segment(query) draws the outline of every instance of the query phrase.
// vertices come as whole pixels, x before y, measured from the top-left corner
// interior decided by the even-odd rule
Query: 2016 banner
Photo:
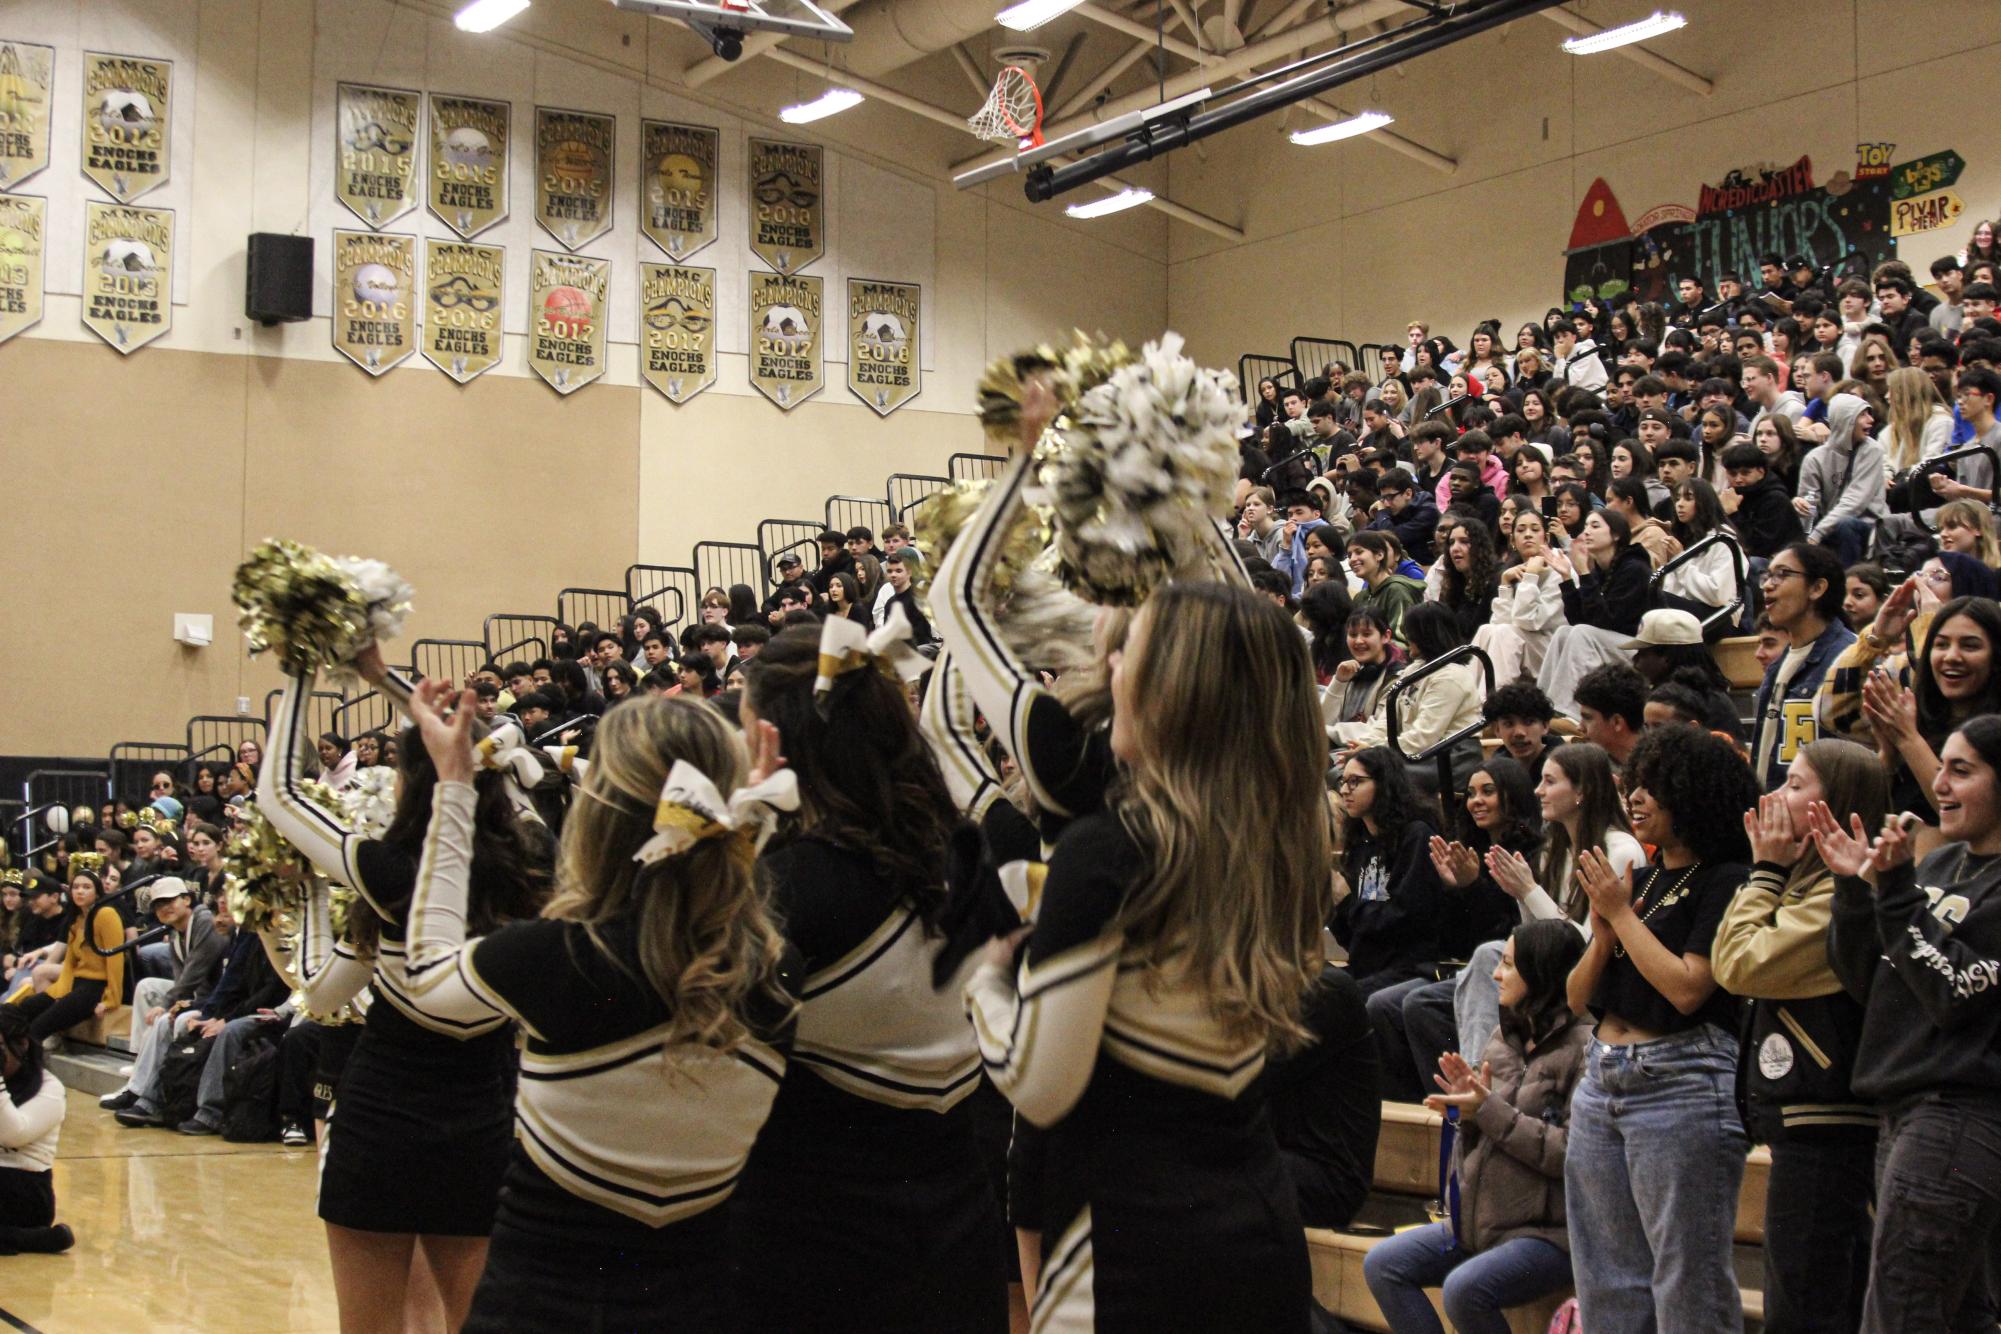
[[[336,89],[337,149],[335,167],[336,195],[340,202],[372,229],[380,229],[415,207],[415,179],[421,98],[417,92],[341,82]]]
[[[410,356],[416,340],[416,238],[410,235],[336,230],[333,234],[333,295],[331,329],[334,348],[371,375],[380,375]]]
[[[36,196],[0,194],[0,344],[40,321],[43,312],[46,200]]]
[[[432,239],[426,245],[425,280],[427,284],[422,343],[424,357],[463,385],[498,364],[503,354],[504,256],[503,248]]]
[[[641,226],[646,235],[675,261],[682,260],[715,240],[717,233],[719,131],[713,127],[649,120],[642,121],[642,155],[644,167]]]
[[[536,107],[536,222],[567,249],[576,250],[609,231],[612,225],[615,139],[615,118],[609,115]]]
[[[537,250],[531,253],[529,365],[558,392],[566,396],[601,376],[605,368],[608,301],[611,261]]]
[[[848,278],[849,354],[846,380],[850,391],[884,417],[921,392],[919,349],[921,287],[915,284]]]
[[[824,152],[819,146],[749,139],[749,176],[752,194],[750,214],[751,250],[780,274],[797,273],[824,254],[823,179]]]
[[[172,61],[86,51],[83,58],[83,174],[120,203],[129,203],[166,182],[170,173],[170,128]]]
[[[823,278],[751,272],[749,290],[752,342],[749,376],[754,387],[787,411],[816,394],[825,385],[822,349]]]
[[[429,99],[431,161],[427,202],[430,211],[464,239],[471,239],[508,215],[510,103],[432,94]]]
[[[169,332],[172,326],[172,276],[175,218],[174,211],[88,201],[86,205],[86,241],[84,262],[82,322],[121,354],[128,354]]]
[[[716,382],[715,325],[716,269],[645,263],[641,265],[641,293],[643,321],[640,372],[647,382],[676,404],[684,403]]]
[[[0,39],[0,191],[10,191],[48,165],[49,156],[54,51],[53,47]]]

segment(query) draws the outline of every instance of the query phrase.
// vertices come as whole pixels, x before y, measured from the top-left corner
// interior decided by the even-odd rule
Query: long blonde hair
[[[1136,753],[1115,810],[1149,857],[1149,870],[1129,895],[1120,919],[1126,935],[1158,969],[1172,957],[1206,993],[1214,1012],[1233,1037],[1258,1036],[1284,1048],[1308,1039],[1300,1018],[1303,999],[1322,971],[1321,927],[1329,915],[1331,852],[1324,784],[1327,750],[1306,643],[1282,610],[1234,584],[1173,583],[1156,592],[1137,616],[1122,664],[1146,703],[1126,718]]]
[[[716,712],[705,705],[659,695],[629,700],[605,715],[595,735],[591,764],[565,825],[557,889],[543,916],[582,923],[598,948],[618,963],[603,938],[603,926],[616,919],[637,916],[640,968],[670,1010],[668,1041],[691,1041],[728,1051],[747,1036],[746,1009],[790,1006],[777,976],[783,941],[766,909],[746,847],[730,836],[704,840],[683,854],[643,866],[633,856],[650,837],[660,792],[675,760],[686,760],[703,771],[724,795],[741,785],[748,765],[743,743]]]
[[[1941,532],[1948,526],[1962,526],[1972,529],[1977,535],[1978,549],[1976,554],[1981,563],[1992,568],[2001,568],[2001,536],[1997,531],[1992,514],[1986,504],[1966,499],[1948,501],[1939,507],[1934,517],[1934,528]]]
[[[1904,367],[1891,371],[1887,379],[1888,433],[1886,439],[1886,453],[1889,465],[1899,471],[1912,467],[1921,460],[1923,431],[1933,413],[1949,411],[1931,377],[1919,368]]]

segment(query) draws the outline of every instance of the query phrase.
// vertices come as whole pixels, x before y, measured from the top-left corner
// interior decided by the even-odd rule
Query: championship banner
[[[640,370],[645,380],[676,404],[684,403],[716,382],[715,315],[716,269],[645,263],[641,265],[643,327]]]
[[[410,235],[336,230],[333,234],[333,295],[332,342],[336,350],[373,376],[379,376],[411,355],[416,342],[416,238]]]
[[[848,389],[880,415],[886,416],[921,392],[919,345],[921,287],[915,284],[852,278],[847,281],[849,317]]]
[[[48,165],[49,153],[54,51],[52,47],[0,39],[0,191],[14,190],[25,180]]]
[[[567,249],[576,250],[609,231],[613,221],[613,201],[615,118],[609,115],[536,107],[536,222]]]
[[[464,239],[471,239],[508,215],[510,103],[432,94],[429,98],[431,164],[427,204],[430,211]]]
[[[128,203],[164,183],[169,178],[169,147],[171,62],[87,51],[83,58],[83,174],[120,203]]]
[[[641,228],[646,235],[677,262],[708,245],[717,235],[719,131],[714,127],[649,120],[642,120],[642,158],[644,166]]]
[[[824,385],[821,333],[824,283],[822,278],[750,272],[750,311],[754,340],[750,358],[750,382],[780,407],[788,410],[817,393]]]
[[[822,147],[750,138],[749,176],[752,190],[751,250],[778,273],[795,273],[817,260],[824,252],[823,185],[823,152]]]
[[[611,261],[538,250],[531,252],[529,366],[561,394],[570,394],[604,374],[606,356],[606,323]]]
[[[415,207],[415,177],[421,95],[411,91],[340,82],[336,94],[337,157],[335,167],[335,186],[337,199],[371,229],[379,229]]]
[[[427,241],[425,271],[427,285],[422,335],[423,356],[460,384],[466,383],[497,365],[503,355],[504,249],[497,247],[432,239]]]
[[[40,321],[43,312],[46,200],[40,197],[0,194],[0,344]]]
[[[171,292],[175,215],[172,210],[124,206],[91,201],[86,203],[86,236],[81,317],[84,325],[122,354],[128,354],[169,332],[172,326]]]

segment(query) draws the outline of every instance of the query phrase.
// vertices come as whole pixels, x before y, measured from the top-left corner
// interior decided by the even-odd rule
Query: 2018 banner
[[[849,353],[846,379],[850,391],[880,415],[885,417],[921,392],[919,349],[921,287],[915,284],[852,278],[847,280]]]
[[[750,248],[763,261],[781,274],[797,273],[824,254],[824,154],[821,146],[749,139],[749,177],[751,189]]]

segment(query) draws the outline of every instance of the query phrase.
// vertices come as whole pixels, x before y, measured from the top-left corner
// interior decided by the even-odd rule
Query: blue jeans
[[[1594,1041],[1571,1105],[1565,1172],[1567,1208],[1582,1324],[1588,1329],[1628,1334],[1711,1334],[1742,1329],[1741,1301],[1732,1263],[1734,1223],[1748,1143],[1733,1095],[1738,1044],[1723,1030],[1708,1026],[1667,1038],[1617,1047]]]
[[[1867,520],[1849,517],[1836,520],[1824,541],[1818,543],[1832,549],[1846,567],[1863,559],[1876,526]]]
[[[1442,1334],[1442,1324],[1423,1290],[1442,1285],[1445,1312],[1458,1334],[1508,1334],[1509,1326],[1503,1311],[1560,1290],[1571,1283],[1570,1257],[1560,1248],[1540,1238],[1515,1238],[1477,1253],[1467,1251],[1453,1238],[1449,1224],[1437,1223],[1405,1231],[1375,1245],[1363,1262],[1367,1283],[1393,1334]]]

